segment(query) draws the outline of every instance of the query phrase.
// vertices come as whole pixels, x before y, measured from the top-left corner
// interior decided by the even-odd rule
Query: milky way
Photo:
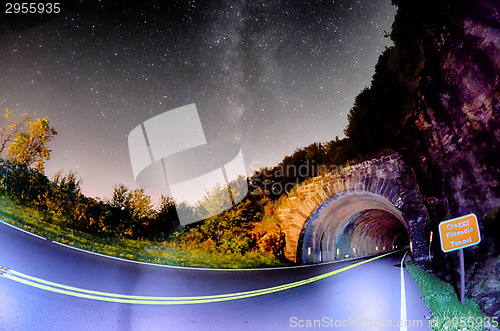
[[[115,184],[120,182],[136,188],[128,156],[127,135],[133,128],[147,119],[171,109],[196,102],[207,139],[221,138],[241,144],[249,174],[257,166],[274,165],[296,148],[341,137],[347,122],[347,115],[355,97],[370,82],[378,56],[390,42],[384,36],[390,29],[396,9],[387,1],[291,1],[207,2],[188,1],[126,2],[84,1],[64,8],[62,14],[40,24],[25,24],[29,19],[6,15],[2,17],[0,40],[0,108],[47,116],[59,134],[51,144],[53,152],[45,172],[50,178],[57,169],[75,170],[83,180],[83,191],[90,196],[109,197]],[[162,192],[150,191],[155,197]]]

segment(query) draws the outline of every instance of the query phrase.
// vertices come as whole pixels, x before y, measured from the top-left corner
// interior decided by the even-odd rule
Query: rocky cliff
[[[419,186],[433,224],[433,232],[437,234],[437,226],[440,221],[475,212],[480,220],[483,240],[478,246],[465,250],[467,272],[468,294],[476,298],[487,313],[500,317],[500,266],[498,257],[500,248],[500,217],[498,211],[500,203],[500,7],[497,1],[445,1],[437,3],[432,1],[395,1],[399,8],[394,25],[395,57],[399,60],[396,68],[411,100],[404,126],[405,143],[402,149],[416,173]],[[441,276],[454,284],[458,284],[457,253],[442,254],[438,240],[433,247],[433,269]]]
[[[358,154],[377,153],[386,148],[398,150],[414,170],[419,188],[430,217],[432,230],[437,238],[438,225],[441,221],[474,212],[479,218],[483,239],[479,245],[464,250],[467,270],[468,295],[477,299],[487,313],[500,317],[500,216],[498,212],[500,205],[500,7],[497,0],[392,0],[398,8],[390,36],[395,45],[387,49],[379,59],[371,85],[358,95],[349,115],[349,123],[345,132]],[[457,252],[442,253],[438,239],[433,241],[431,270],[457,287],[459,277]]]
[[[433,22],[425,27],[421,44],[422,60],[416,69],[418,80],[408,81],[409,90],[416,99],[407,133],[407,153],[417,174],[419,182],[431,214],[435,219],[445,219],[473,212],[481,218],[494,208],[500,206],[500,116],[500,21],[498,8],[486,1],[479,1],[469,4],[467,13],[456,12],[442,22]],[[457,6],[450,2],[449,6]]]

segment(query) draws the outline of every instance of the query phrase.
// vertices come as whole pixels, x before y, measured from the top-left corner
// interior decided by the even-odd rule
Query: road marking
[[[386,254],[377,256],[370,259],[353,264],[337,270],[303,280],[273,287],[256,290],[225,294],[205,296],[179,297],[166,297],[144,296],[129,295],[95,291],[69,286],[52,282],[31,276],[9,269],[0,275],[11,280],[33,287],[52,292],[82,298],[94,300],[112,302],[132,304],[159,305],[178,305],[208,303],[227,301],[253,297],[282,291],[312,283],[332,276],[384,257],[396,252],[391,252]]]
[[[407,328],[406,324],[407,320],[406,301],[405,287],[404,278],[404,261],[408,252],[406,252],[403,257],[401,261],[401,297],[400,318],[401,327],[400,325],[400,331],[407,331]]]
[[[21,228],[19,228],[6,222],[2,220],[0,220],[0,222],[10,227],[18,230],[30,235],[38,238],[43,240],[47,240],[47,239],[43,237],[38,235],[25,230]]]

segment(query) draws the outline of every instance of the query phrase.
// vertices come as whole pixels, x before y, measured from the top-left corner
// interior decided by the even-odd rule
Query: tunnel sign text
[[[441,242],[441,247],[443,252],[448,252],[459,249],[475,245],[477,245],[481,240],[477,218],[474,214],[470,214],[446,221],[441,222],[439,225],[439,231]]]

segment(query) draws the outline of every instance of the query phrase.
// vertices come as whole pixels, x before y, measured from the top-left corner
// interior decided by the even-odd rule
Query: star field
[[[249,174],[254,171],[253,166],[275,165],[285,156],[299,147],[340,137],[347,123],[347,115],[355,97],[370,82],[378,56],[390,42],[384,35],[389,30],[396,10],[388,1],[254,1],[246,2],[158,1],[126,2],[84,1],[63,10],[62,14],[46,22],[27,28],[17,26],[17,21],[6,16],[0,26],[0,108],[29,113],[37,111],[37,116],[47,116],[59,134],[51,144],[53,154],[46,166],[46,174],[50,177],[57,169],[75,170],[83,180],[83,192],[90,196],[109,197],[115,184],[122,183],[135,187],[128,154],[127,137],[131,129],[149,118],[171,109],[196,102],[207,139],[222,138],[241,144]],[[160,192],[150,191],[155,197]]]

